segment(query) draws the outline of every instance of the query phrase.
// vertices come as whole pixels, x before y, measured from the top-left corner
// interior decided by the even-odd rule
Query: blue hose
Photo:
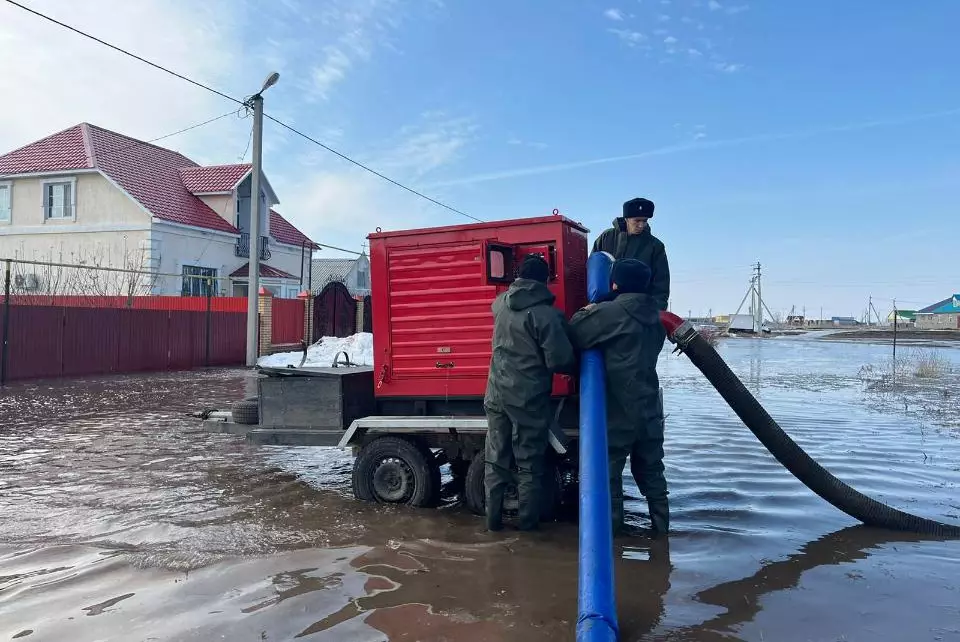
[[[602,354],[597,349],[583,352],[581,364],[580,389],[579,476],[580,485],[579,526],[579,597],[576,642],[616,642],[618,635],[614,583],[611,502],[609,485],[605,390],[605,372]],[[587,262],[588,299],[594,303],[609,293],[613,256],[604,252],[594,252]]]

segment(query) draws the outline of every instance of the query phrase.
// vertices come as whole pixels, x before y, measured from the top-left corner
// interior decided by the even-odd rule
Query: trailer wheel
[[[485,473],[485,460],[483,452],[477,454],[471,463],[467,471],[463,498],[465,504],[470,511],[478,515],[484,515],[486,502],[484,477]],[[557,468],[551,457],[546,458],[543,480],[543,491],[541,497],[541,521],[552,521],[556,519],[560,497],[559,478]],[[519,508],[517,489],[514,482],[508,485],[504,500],[503,512],[505,516],[517,516]]]
[[[352,478],[353,492],[358,499],[383,503],[400,503],[420,507],[435,505],[439,499],[440,483],[440,471],[432,456],[427,449],[400,437],[383,436],[362,447],[355,460]]]
[[[259,423],[259,415],[258,402],[255,400],[246,400],[235,403],[232,409],[232,416],[235,423],[247,425],[255,425]]]

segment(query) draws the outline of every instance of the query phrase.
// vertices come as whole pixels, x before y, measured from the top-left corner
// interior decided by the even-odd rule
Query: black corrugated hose
[[[814,460],[787,435],[746,388],[709,343],[687,323],[678,324],[663,319],[671,338],[705,376],[744,423],[781,464],[810,489],[835,507],[867,525],[884,528],[950,538],[960,537],[960,526],[940,522],[898,510],[862,494],[837,478]]]

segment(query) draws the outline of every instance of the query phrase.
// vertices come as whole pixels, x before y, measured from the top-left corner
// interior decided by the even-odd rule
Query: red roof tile
[[[77,125],[10,152],[0,157],[0,174],[17,174],[94,168],[94,161],[90,158],[88,149],[84,141],[84,125]]]
[[[270,213],[270,235],[276,240],[281,243],[302,247],[304,245],[312,249],[317,249],[320,247],[300,231],[277,212],[271,208]]]
[[[225,192],[232,191],[237,185],[251,170],[251,164],[238,164],[182,168],[180,173],[182,181],[187,190],[194,194]]]
[[[259,264],[259,270],[260,277],[288,279],[296,279],[298,278],[286,272],[260,262]],[[232,278],[244,278],[249,276],[249,262],[242,266],[229,275]]]

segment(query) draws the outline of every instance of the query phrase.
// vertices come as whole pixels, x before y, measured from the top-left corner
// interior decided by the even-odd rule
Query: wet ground
[[[216,371],[23,384],[0,391],[0,640],[129,641],[158,640],[464,640],[572,640],[576,616],[577,538],[574,524],[558,524],[535,536],[486,535],[480,521],[455,504],[439,510],[390,509],[357,503],[349,493],[350,457],[337,450],[249,447],[236,436],[206,433],[184,413],[241,398],[251,383],[240,371]],[[801,486],[768,455],[685,358],[663,354],[660,367],[668,409],[667,462],[675,531],[666,543],[633,536],[615,542],[622,640],[910,641],[960,640],[960,542],[927,540],[859,527]],[[736,339],[720,343],[725,358],[781,425],[830,470],[864,492],[924,516],[960,523],[960,435],[954,374],[928,382],[885,383],[880,375],[889,346],[819,342],[800,337],[770,340]],[[644,525],[642,500],[628,503],[635,524]],[[941,353],[960,372],[960,349]],[[866,377],[861,366],[877,365]]]

